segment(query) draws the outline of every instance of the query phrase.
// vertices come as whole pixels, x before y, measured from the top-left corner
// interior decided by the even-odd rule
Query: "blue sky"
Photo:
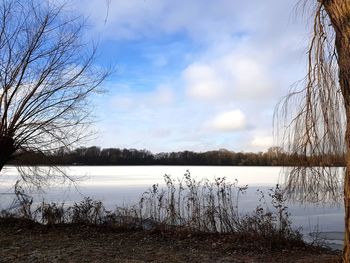
[[[286,94],[293,83],[303,78],[306,66],[306,50],[309,33],[307,19],[297,15],[296,5],[298,1],[262,0],[241,1],[237,0],[189,0],[185,1],[161,0],[110,0],[107,19],[107,1],[99,0],[75,0],[70,2],[69,7],[76,13],[87,17],[86,37],[93,39],[99,43],[99,66],[113,65],[115,69],[111,77],[102,85],[108,92],[95,98],[95,113],[99,120],[95,125],[97,132],[97,138],[87,144],[105,147],[145,148],[154,152],[186,150],[202,151],[223,148],[236,151],[262,151],[273,145],[272,134],[272,118],[275,105]]]

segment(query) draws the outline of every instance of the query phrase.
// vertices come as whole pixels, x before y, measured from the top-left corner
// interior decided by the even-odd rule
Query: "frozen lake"
[[[67,184],[56,184],[45,187],[43,192],[32,191],[30,194],[34,196],[34,201],[59,202],[71,203],[80,201],[86,196],[102,201],[108,209],[113,209],[116,205],[131,204],[136,203],[144,191],[156,183],[164,185],[163,175],[167,174],[175,178],[181,178],[187,169],[191,172],[191,176],[199,180],[204,179],[212,180],[219,177],[226,177],[228,181],[238,180],[238,185],[249,185],[247,193],[239,199],[240,212],[244,213],[252,211],[256,208],[258,199],[257,189],[266,190],[284,182],[280,167],[273,167],[195,166],[72,166],[64,168],[67,174],[79,180],[76,188]],[[341,247],[341,240],[343,229],[343,223],[344,211],[342,205],[329,205],[301,204],[289,202],[288,206],[291,213],[293,222],[296,227],[301,227],[303,233],[309,233],[317,230],[324,233],[324,237],[333,243],[333,247]],[[13,167],[6,167],[1,173],[0,182],[0,209],[7,209],[13,198],[13,186],[18,177],[18,171]]]

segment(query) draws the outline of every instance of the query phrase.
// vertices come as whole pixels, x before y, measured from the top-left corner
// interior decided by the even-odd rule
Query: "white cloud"
[[[273,137],[271,136],[254,136],[251,142],[251,146],[259,148],[262,148],[267,149],[269,147],[273,146]]]
[[[217,131],[226,132],[232,132],[245,129],[247,126],[247,122],[246,117],[242,111],[238,110],[230,110],[232,111],[228,111],[220,113],[216,116],[209,122],[204,126],[208,126],[207,127]]]
[[[271,62],[267,59],[255,55],[253,50],[249,47],[243,46],[244,42],[242,45],[232,49],[223,51],[220,57],[210,55],[203,58],[206,62],[198,61],[191,64],[183,71],[182,76],[185,85],[186,93],[189,97],[199,100],[222,103],[233,102],[251,102],[262,101],[262,97],[266,102],[275,96],[275,90],[279,88],[278,81],[278,77],[274,76],[270,72]]]
[[[192,64],[184,70],[183,75],[184,80],[187,88],[187,94],[192,97],[207,100],[212,99],[219,98],[223,96],[226,89],[226,84],[222,78],[217,74],[213,68],[207,65],[201,64]]]
[[[247,1],[229,0],[208,1],[196,0],[181,1],[163,0],[112,0],[107,22],[104,22],[107,9],[103,1],[97,0],[86,1],[75,0],[78,4],[76,9],[89,15],[93,30],[98,33],[101,40],[116,45],[116,49],[130,44],[134,45],[131,52],[139,52],[140,57],[149,57],[149,65],[143,79],[154,78],[153,84],[141,83],[142,90],[135,86],[131,90],[113,93],[113,114],[107,109],[106,118],[113,119],[111,126],[119,127],[118,141],[112,134],[105,144],[122,142],[140,148],[179,150],[189,148],[195,150],[208,150],[219,146],[237,151],[244,150],[264,150],[273,145],[272,138],[267,131],[272,125],[271,119],[273,108],[292,83],[303,77],[303,70],[305,37],[308,33],[304,25],[300,26],[290,19],[295,3],[291,1],[269,0],[262,1],[256,0]],[[163,43],[184,43],[184,49],[174,47],[158,50]],[[255,126],[247,132],[236,132],[247,128],[248,123]],[[134,84],[140,76],[136,74],[131,78]],[[168,55],[175,50],[176,56]],[[228,111],[226,109],[241,109]]]
[[[239,56],[239,50],[230,56],[226,56],[223,62],[224,70],[230,75],[228,76],[229,82],[233,87],[235,97],[252,99],[257,98],[261,99],[261,95],[266,98],[270,96],[273,89],[274,85],[272,78],[266,69],[269,65],[268,61],[260,61],[249,56]]]
[[[291,30],[294,23],[291,23],[291,18],[295,9],[296,1],[267,0],[263,1],[257,0],[244,1],[236,0],[222,0],[214,1],[190,0],[184,1],[162,0],[111,0],[108,8],[107,1],[95,0],[74,0],[69,3],[73,10],[78,11],[89,17],[89,23],[92,23],[92,28],[104,37],[115,39],[129,40],[146,38],[161,34],[168,34],[184,33],[196,41],[216,42],[212,44],[217,44],[224,39],[231,36],[236,33],[241,34],[248,33],[258,35],[260,42],[258,43],[261,47],[274,40],[276,35],[287,35],[292,42],[296,35],[290,36],[286,30],[288,25]],[[301,27],[304,32],[306,27]]]
[[[179,1],[165,0],[149,0],[145,1],[135,0],[112,0],[108,8],[106,1],[96,0],[85,1],[81,0],[75,0],[73,7],[88,16],[93,23],[95,31],[101,33],[110,38],[119,39],[125,39],[129,40],[152,36],[156,33],[170,34],[181,32],[185,32],[194,39],[196,38],[207,39],[218,39],[219,36],[225,35],[234,28],[238,29],[242,25],[235,19],[236,7],[241,5],[239,0],[229,1],[224,0],[220,3],[208,1],[204,3],[200,0]]]

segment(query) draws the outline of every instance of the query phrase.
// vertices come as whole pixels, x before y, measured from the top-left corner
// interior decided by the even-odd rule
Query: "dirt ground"
[[[261,247],[254,241],[246,238],[229,235],[220,235],[203,234],[199,235],[166,233],[157,231],[151,232],[123,230],[109,227],[74,225],[60,225],[49,227],[33,223],[27,223],[12,221],[0,220],[0,262],[131,262],[243,262],[339,262],[341,252],[335,252],[303,246],[298,246],[278,249]]]

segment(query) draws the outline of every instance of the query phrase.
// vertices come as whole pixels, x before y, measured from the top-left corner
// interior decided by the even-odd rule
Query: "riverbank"
[[[239,235],[193,234],[182,231],[162,231],[158,230],[148,231],[130,230],[105,226],[93,226],[73,224],[67,224],[48,226],[21,219],[0,219],[0,262],[199,262],[203,263],[210,262],[338,262],[340,258],[340,253],[299,243],[285,245],[277,247],[271,246],[252,237]]]

